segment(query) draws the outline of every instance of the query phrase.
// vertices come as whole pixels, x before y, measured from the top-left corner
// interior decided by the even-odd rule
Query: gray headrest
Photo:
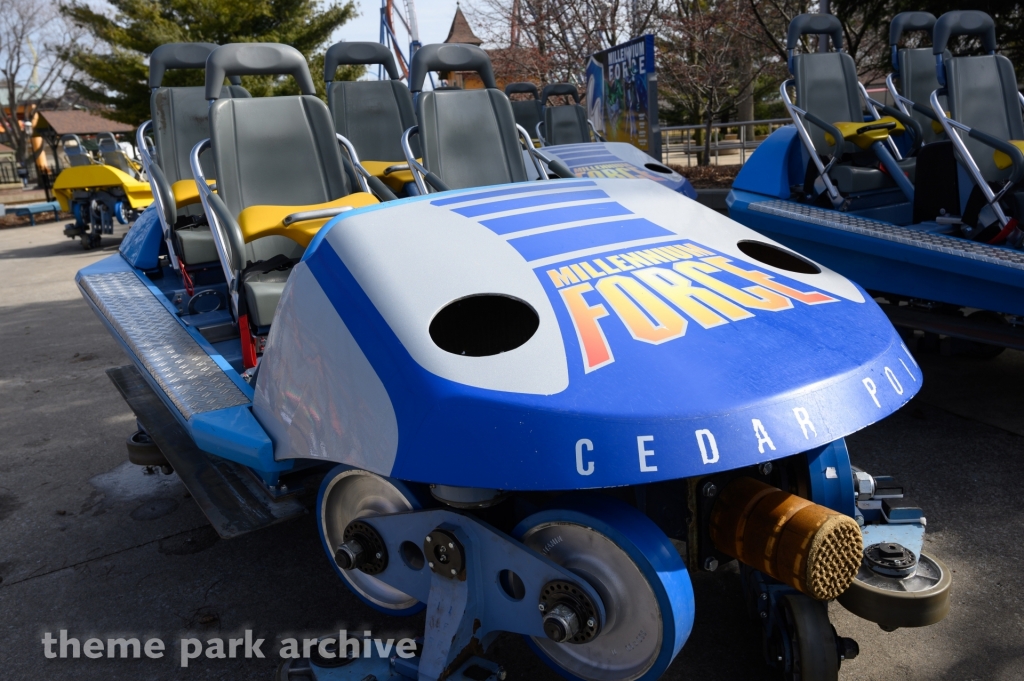
[[[793,18],[789,25],[787,37],[787,50],[795,50],[802,35],[809,34],[826,34],[830,36],[834,48],[838,51],[842,49],[842,25],[838,18],[830,14],[802,14]]]
[[[325,61],[324,78],[326,82],[333,82],[338,65],[383,65],[389,76],[392,80],[398,80],[402,77],[397,67],[393,56],[388,48],[380,43],[370,42],[340,42],[330,47],[326,52]]]
[[[65,134],[61,136],[60,141],[65,147],[69,147],[68,143],[71,142],[73,147],[84,148],[84,145],[80,137],[76,134]]]
[[[248,75],[290,75],[294,77],[302,94],[307,95],[315,95],[315,89],[306,60],[300,52],[291,46],[274,43],[235,43],[219,47],[208,56],[206,67],[205,96],[207,100],[214,100],[219,98],[225,77]]]
[[[97,141],[100,152],[116,151],[120,151],[120,147],[116,139],[112,133],[106,132],[97,134]]]
[[[497,88],[490,60],[486,52],[477,46],[458,43],[450,44],[432,44],[421,47],[415,54],[412,60],[410,80],[410,91],[420,92],[429,71],[472,71],[478,73],[486,88]]]
[[[531,94],[535,99],[539,98],[538,88],[533,83],[525,82],[519,82],[507,84],[504,90],[506,95],[517,94]]]
[[[928,33],[929,38],[931,38],[936,20],[935,16],[929,12],[919,11],[913,11],[909,12],[901,12],[894,17],[890,25],[889,44],[893,46],[897,45],[902,35],[907,32],[916,31],[924,31]]]
[[[547,98],[554,96],[571,96],[577,105],[580,100],[580,96],[576,87],[569,83],[555,83],[547,85],[543,88],[541,98],[542,104],[547,105]]]
[[[149,88],[155,89],[161,86],[163,76],[166,70],[177,69],[205,69],[207,57],[219,46],[212,43],[167,43],[156,48],[150,56],[149,81]],[[240,79],[234,77],[231,82],[236,85],[240,85]]]
[[[947,44],[952,37],[961,35],[980,36],[982,40],[982,45],[985,52],[991,54],[996,51],[996,40],[995,25],[992,17],[984,12],[976,10],[948,11],[938,19],[933,30],[933,55],[942,55],[947,48]]]

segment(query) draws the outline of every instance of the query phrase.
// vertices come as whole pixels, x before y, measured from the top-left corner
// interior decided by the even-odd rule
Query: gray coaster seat
[[[921,145],[920,125],[907,114],[869,99],[858,80],[854,60],[842,50],[842,25],[833,15],[805,14],[794,18],[789,27],[787,42],[789,68],[794,78],[782,85],[781,95],[802,134],[805,162],[809,166],[806,190],[809,194],[828,195],[834,207],[841,205],[847,197],[899,187],[912,200],[916,163],[914,158],[900,158],[893,145],[880,151],[874,142],[887,142],[888,135],[901,135],[908,129],[914,132],[913,154]],[[801,37],[806,34],[826,34],[831,40],[835,51],[795,54]],[[796,92],[796,105],[790,102],[786,89],[792,85]],[[893,177],[896,172],[908,178],[909,182]],[[879,161],[886,165],[887,173],[879,169]],[[873,119],[881,109],[886,115]],[[871,107],[865,112],[864,103]]]
[[[932,47],[899,48],[899,40],[908,32],[925,32],[930,40],[933,36],[933,30],[936,19],[930,12],[903,12],[896,15],[891,22],[889,39],[893,72],[886,79],[887,87],[897,106],[920,123],[922,130],[922,144],[929,144],[944,135],[931,110],[929,100],[931,93],[939,89]],[[941,96],[940,101],[945,107],[945,97]],[[896,79],[899,83],[898,90],[895,83]]]
[[[341,42],[330,47],[325,56],[325,77],[328,105],[332,115],[336,131],[352,141],[362,165],[370,174],[378,178],[394,191],[401,191],[413,178],[407,167],[402,170],[394,166],[406,166],[401,141],[404,131],[416,125],[412,95],[403,81],[391,53],[383,44],[367,42]],[[339,65],[383,65],[389,80],[333,81]],[[415,155],[420,158],[418,139],[412,142]]]
[[[523,147],[508,97],[497,88],[490,61],[486,53],[478,47],[466,44],[436,44],[422,47],[415,55],[411,64],[410,89],[418,95],[418,130],[425,169],[442,181],[444,189],[473,187],[527,181],[528,177],[522,151]],[[421,92],[428,71],[477,71],[486,89],[465,90],[451,89]],[[412,151],[405,148],[407,161],[413,162]]]
[[[203,86],[185,87],[170,87],[163,84],[164,73],[171,69],[205,69],[206,58],[218,46],[210,43],[169,43],[156,48],[150,58],[149,85],[151,89],[152,130],[155,154],[147,168],[147,173],[161,213],[161,218],[169,246],[184,264],[197,265],[218,261],[217,252],[209,226],[195,220],[203,214],[198,192],[190,166],[189,155],[196,143],[208,137],[208,104]],[[227,98],[250,98],[249,94],[240,84],[240,79],[232,77],[231,84],[222,88],[220,96]],[[215,181],[216,174],[211,160],[203,159],[208,181]]]
[[[545,146],[591,142],[589,122],[585,108],[579,105],[580,96],[576,87],[569,83],[556,83],[543,87],[541,101],[543,108],[543,124],[538,129]],[[548,106],[548,99],[555,96],[569,96],[575,103],[559,106]]]
[[[65,154],[71,167],[94,165],[95,162],[79,136],[75,134],[66,134],[61,137],[61,142]]]
[[[536,134],[538,124],[543,120],[543,111],[538,89],[533,83],[525,82],[507,84],[503,92],[509,97],[516,123],[532,135]],[[530,99],[511,100],[511,94],[521,94],[530,95]]]
[[[139,180],[143,179],[141,174],[136,166],[122,149],[113,134],[109,132],[97,133],[97,140],[100,154],[103,164],[116,168],[134,179]]]
[[[985,12],[973,11],[947,12],[937,20],[934,29],[933,51],[939,84],[944,88],[933,93],[930,103],[933,111],[956,149],[958,160],[972,177],[975,187],[964,208],[962,229],[966,237],[1000,243],[1007,240],[1018,248],[1024,236],[1012,218],[1024,218],[1024,193],[1017,191],[1024,176],[1024,119],[1021,114],[1024,100],[1018,91],[1016,75],[1012,64],[1006,57],[996,54],[995,23]],[[984,54],[976,56],[950,55],[946,48],[954,36],[975,36],[980,38]],[[939,99],[944,93],[949,111],[947,116]]]
[[[237,309],[240,325],[247,324],[255,337],[267,334],[292,263],[301,256],[307,244],[327,220],[349,209],[377,202],[369,193],[353,192],[329,110],[317,96],[304,56],[292,47],[272,43],[228,44],[218,48],[208,57],[205,94],[210,103],[209,140],[198,143],[192,154],[192,167],[207,215],[215,227],[219,254],[229,284],[238,291]],[[218,98],[225,76],[290,74],[297,81],[301,95],[244,99]],[[216,194],[207,187],[199,159],[208,145],[217,175]],[[243,350],[248,339],[243,330]]]

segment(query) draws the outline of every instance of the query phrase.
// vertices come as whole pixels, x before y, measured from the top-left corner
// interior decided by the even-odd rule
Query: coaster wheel
[[[599,495],[582,495],[560,502],[557,507],[537,513],[522,521],[513,532],[524,544],[585,579],[600,594],[606,615],[597,636],[587,643],[557,643],[549,638],[528,637],[528,644],[541,659],[565,678],[581,681],[652,681],[662,676],[691,632],[694,616],[694,598],[690,578],[683,563],[669,539],[651,520],[629,505]]]
[[[779,599],[785,624],[785,634],[788,638],[790,657],[788,668],[785,674],[786,681],[838,681],[839,659],[835,631],[828,618],[827,604],[801,594],[788,594]]]
[[[411,615],[423,609],[425,604],[376,578],[357,569],[343,570],[337,564],[334,557],[336,549],[343,543],[344,531],[353,520],[387,514],[410,511],[421,508],[419,500],[403,482],[341,464],[324,477],[318,496],[316,510],[319,533],[324,548],[334,569],[351,591],[365,603],[378,611],[393,615]]]

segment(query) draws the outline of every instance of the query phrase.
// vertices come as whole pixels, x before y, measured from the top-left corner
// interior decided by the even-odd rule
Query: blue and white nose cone
[[[794,454],[838,439],[888,415],[918,392],[922,374],[885,316],[859,287],[835,273],[779,250],[756,233],[654,182],[614,180],[562,180],[473,189],[400,201],[342,215],[322,230],[288,280],[262,361],[254,404],[255,414],[273,438],[277,458],[312,457],[341,462],[400,479],[511,490],[555,490],[634,484],[706,474]]]

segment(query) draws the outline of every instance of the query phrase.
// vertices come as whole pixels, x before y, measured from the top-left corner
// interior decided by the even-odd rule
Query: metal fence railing
[[[719,123],[712,123],[710,151],[712,165],[723,165],[721,156],[727,156],[730,165],[737,163],[731,157],[738,154],[738,164],[745,163],[749,155],[773,130],[793,122],[788,118],[779,118],[751,121],[735,121]],[[706,150],[703,137],[707,129],[706,123],[680,126],[664,126],[660,128],[662,139],[662,162],[689,166],[698,164],[700,156]]]

